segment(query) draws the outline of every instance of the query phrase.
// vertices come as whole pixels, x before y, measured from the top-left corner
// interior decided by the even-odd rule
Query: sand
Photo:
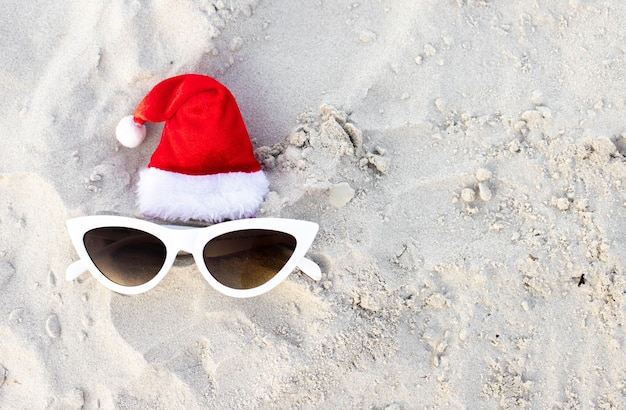
[[[574,0],[505,2],[492,0],[400,1],[205,1],[21,2],[10,0],[0,23],[0,76],[2,80],[0,178],[0,409],[158,409],[247,408],[362,409],[481,408],[626,409],[626,128],[625,3]],[[211,289],[191,262],[182,259],[153,291],[137,296],[121,296],[106,289],[87,273],[74,282],[65,282],[65,268],[77,258],[64,225],[67,218],[104,212],[136,216],[134,186],[159,139],[161,125],[148,125],[148,139],[137,149],[122,148],[114,138],[115,126],[159,80],[189,71],[213,76],[230,88],[239,103],[259,159],[272,184],[258,217],[291,217],[318,222],[321,229],[308,255],[322,267],[323,279],[318,283],[296,272],[272,292],[253,299],[231,299]]]

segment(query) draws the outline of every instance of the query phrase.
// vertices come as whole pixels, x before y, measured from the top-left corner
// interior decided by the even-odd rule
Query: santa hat
[[[212,78],[201,75],[188,74],[167,79],[156,85],[139,104],[133,116],[123,117],[116,129],[116,136],[122,145],[132,148],[137,146],[146,138],[145,122],[165,122],[160,142],[153,154],[147,168],[141,171],[137,189],[138,210],[146,216],[168,220],[198,220],[212,222],[250,217],[254,216],[269,188],[269,184],[256,158],[238,106],[232,94],[221,84]]]

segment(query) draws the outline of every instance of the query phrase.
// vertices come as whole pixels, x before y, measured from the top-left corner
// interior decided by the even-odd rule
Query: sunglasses
[[[312,222],[278,218],[243,219],[225,222],[206,227],[160,225],[144,220],[126,217],[103,215],[79,217],[67,221],[67,227],[72,241],[80,259],[69,266],[66,273],[67,280],[73,280],[87,270],[103,285],[116,292],[129,295],[143,293],[153,288],[163,279],[172,266],[179,252],[191,254],[204,278],[218,291],[228,296],[241,298],[258,296],[272,289],[282,282],[296,267],[315,281],[322,279],[318,264],[304,257],[318,232],[318,225]]]

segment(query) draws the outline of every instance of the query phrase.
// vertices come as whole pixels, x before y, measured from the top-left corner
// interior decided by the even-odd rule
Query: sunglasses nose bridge
[[[193,252],[197,239],[197,229],[182,229],[178,230],[172,231],[172,243],[176,244],[176,251],[180,252],[181,251],[189,253]]]

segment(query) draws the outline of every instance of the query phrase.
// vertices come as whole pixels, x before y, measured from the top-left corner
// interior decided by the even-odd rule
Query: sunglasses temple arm
[[[322,276],[320,267],[313,261],[307,258],[303,258],[297,265],[300,270],[312,279],[318,281],[320,280]]]
[[[82,260],[77,260],[79,261],[74,262],[67,267],[66,272],[66,280],[69,281],[76,279],[80,275],[87,270]]]

